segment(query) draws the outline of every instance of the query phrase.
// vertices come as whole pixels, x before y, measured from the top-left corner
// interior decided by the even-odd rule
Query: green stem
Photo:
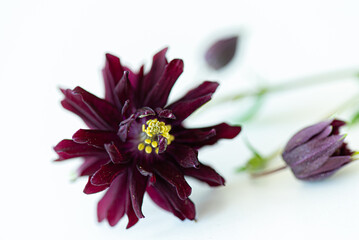
[[[258,173],[252,173],[251,176],[252,178],[256,178],[265,176],[278,172],[287,168],[287,165],[284,165],[284,166],[271,170]]]
[[[289,81],[285,81],[279,84],[271,86],[261,87],[258,89],[251,91],[247,91],[242,93],[230,95],[217,101],[219,103],[241,99],[246,97],[250,97],[268,94],[278,92],[290,90],[296,90],[296,89],[324,83],[333,82],[344,79],[358,77],[359,69],[347,69],[345,70],[333,71],[333,72],[315,75],[314,76],[299,78]]]

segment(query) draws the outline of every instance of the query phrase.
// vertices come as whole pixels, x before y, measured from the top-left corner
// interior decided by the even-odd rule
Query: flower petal
[[[86,194],[90,194],[97,193],[104,190],[109,187],[109,184],[107,185],[98,186],[91,184],[91,180],[90,182],[91,176],[89,176],[88,181],[83,191]]]
[[[148,93],[144,103],[145,106],[149,106],[153,108],[159,107],[163,107],[167,103],[168,97],[173,86],[180,75],[182,74],[183,70],[183,61],[179,59],[174,59],[167,65],[162,76],[157,80]]]
[[[337,135],[339,134],[339,131],[340,127],[344,126],[345,124],[346,126],[346,122],[336,119],[333,119],[332,123],[331,121],[331,126],[333,127],[333,131],[332,134]]]
[[[122,173],[126,172],[127,166],[122,164],[113,164],[113,162],[109,162],[106,164],[102,165],[100,169],[92,175],[91,179],[91,183],[94,185],[99,186],[103,185],[110,184],[116,176]]]
[[[141,88],[139,96],[140,100],[142,100],[138,102],[144,103],[148,93],[150,92],[152,88],[161,77],[164,71],[166,66],[168,63],[166,57],[167,48],[166,48],[155,54],[153,58],[153,62],[150,70],[144,77]]]
[[[105,100],[101,99],[90,93],[86,91],[80,87],[77,87],[71,92],[75,95],[80,96],[82,100],[85,104],[98,119],[100,121],[101,121],[106,128],[102,129],[103,130],[111,130],[116,129],[118,128],[118,124],[121,122],[122,118],[121,114],[117,108],[116,108],[111,104]]]
[[[55,161],[60,161],[78,157],[92,156],[96,156],[101,157],[106,156],[104,151],[98,148],[93,147],[86,144],[79,144],[73,141],[74,140],[69,140],[65,139],[58,143],[54,148],[55,152],[57,153],[59,157],[60,158]]]
[[[130,196],[128,196],[129,199],[127,201],[127,208],[126,212],[128,219],[128,223],[126,227],[126,229],[128,229],[137,223],[139,219],[136,215],[131,202]]]
[[[138,118],[141,118],[149,116],[153,115],[152,116],[156,115],[156,112],[152,109],[148,107],[144,107],[142,108],[137,110],[136,115],[138,115]]]
[[[215,82],[208,82],[208,81],[203,83],[196,88],[190,91],[183,97],[177,101],[173,103],[167,107],[165,108],[172,110],[173,113],[176,117],[176,122],[181,122],[201,106],[210,100],[213,94],[217,88],[219,84]]]
[[[105,148],[107,152],[110,157],[111,161],[115,164],[121,163],[125,163],[129,160],[124,158],[119,150],[114,143],[108,143],[110,144],[105,144]]]
[[[160,192],[154,187],[150,185],[149,185],[146,190],[150,197],[157,205],[165,210],[173,213],[174,215],[182,220],[185,220],[186,218],[183,214],[175,209],[168,200],[163,194],[164,193]]]
[[[198,169],[191,168],[187,168],[183,170],[185,175],[193,177],[201,181],[206,182],[208,185],[213,186],[218,186],[226,184],[224,178],[219,175],[214,169],[206,165],[202,164],[199,165]]]
[[[102,165],[103,165],[110,161],[109,160],[108,156],[104,156],[106,157],[86,157],[85,156],[84,161],[82,164],[77,170],[79,176],[85,176],[94,174],[97,170],[99,170]]]
[[[139,100],[139,97],[138,99],[143,83],[144,71],[144,67],[143,64],[138,72],[139,73],[135,73],[128,68],[124,66],[124,70],[128,72],[128,78],[130,82],[132,88],[133,94],[133,99],[136,103],[140,103],[135,100]],[[142,107],[143,106],[135,105],[138,107]]]
[[[68,89],[64,90],[65,89],[61,89],[62,93],[65,95],[65,99],[61,101],[62,106],[66,109],[72,112],[80,117],[86,124],[88,126],[93,129],[102,129],[107,127],[103,125],[103,124],[94,113],[90,110],[86,104],[82,102],[80,96],[74,95],[72,91],[73,90]]]
[[[163,198],[164,199],[178,212],[183,216],[191,220],[194,220],[196,212],[195,211],[195,207],[192,201],[188,198],[184,199],[184,200],[179,198],[176,192],[168,183],[164,181],[160,178],[158,178],[156,182],[153,185],[157,192],[162,194]],[[173,212],[175,215],[181,219],[183,219],[176,214]]]
[[[129,72],[125,71],[122,77],[115,87],[115,89],[114,90],[117,97],[118,98],[120,103],[120,107],[118,107],[118,109],[122,109],[122,108],[125,103],[125,101],[129,99],[131,101],[133,98],[133,91],[130,82],[129,77],[128,79]]]
[[[173,164],[167,161],[161,161],[154,165],[153,167],[157,174],[160,176],[175,188],[179,198],[183,200],[188,198],[191,193],[191,188],[186,181],[182,172]]]
[[[72,137],[73,141],[80,144],[85,144],[104,149],[104,145],[108,143],[115,142],[119,142],[118,136],[112,131],[95,130],[91,130],[79,129]]]
[[[170,154],[177,162],[181,167],[186,168],[197,168],[199,165],[198,156],[198,152],[194,149],[185,145],[173,143],[170,145],[168,145],[167,150],[168,154]]]
[[[137,168],[133,168],[132,172],[132,176],[130,177],[129,184],[130,197],[131,199],[132,207],[137,218],[144,218],[144,214],[143,216],[141,209],[143,200],[144,192],[145,194],[148,178],[149,177],[143,177],[145,176],[141,175]]]
[[[299,146],[303,144],[309,140],[314,136],[320,133],[321,132],[330,125],[331,121],[324,121],[308,127],[303,129],[294,135],[289,141],[286,146],[284,150],[284,152],[288,152]]]
[[[184,144],[195,148],[199,148],[208,145],[212,145],[216,143],[221,139],[231,139],[235,137],[239,134],[241,130],[241,126],[231,126],[225,123],[220,124],[209,127],[202,128],[188,129],[180,127],[176,127],[174,132],[175,140],[178,143]]]
[[[163,109],[158,107],[157,109],[156,107],[156,110],[158,117],[162,118],[175,119],[176,119],[175,115],[173,114],[171,110],[167,109]]]
[[[116,225],[118,221],[122,218],[125,212],[126,207],[127,191],[127,174],[123,174],[116,177],[112,182],[108,190],[104,196],[99,202],[97,208],[98,221],[100,222],[107,218],[110,225],[112,226]]]
[[[312,174],[308,176],[304,176],[302,177],[306,179],[304,180],[319,180],[328,177],[333,174],[342,167],[347,164],[351,161],[351,156],[335,156],[328,158],[328,159],[321,167],[311,173]]]
[[[135,119],[135,115],[133,113],[131,116],[123,121],[119,124],[119,129],[117,133],[117,134],[123,142],[125,142],[127,138],[128,133],[130,129],[130,127],[132,123]]]
[[[110,54],[106,54],[106,63],[104,68],[102,72],[103,74],[104,81],[105,87],[105,99],[110,102],[112,103],[120,109],[121,105],[119,101],[118,97],[115,92],[115,87],[122,77],[123,77],[124,69],[120,62],[119,58],[115,56]]]

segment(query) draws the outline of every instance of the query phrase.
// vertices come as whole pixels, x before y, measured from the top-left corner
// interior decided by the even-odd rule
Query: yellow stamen
[[[165,122],[159,121],[157,120],[159,119],[151,119],[146,121],[146,122],[147,123],[142,125],[142,132],[143,132],[147,135],[143,142],[138,145],[138,149],[141,151],[144,149],[146,153],[150,154],[154,149],[157,154],[158,154],[159,150],[158,145],[158,140],[160,136],[165,138],[166,140],[166,144],[169,145],[174,140],[174,136],[169,133],[171,129],[171,125],[166,125]]]
[[[156,148],[158,145],[157,141],[153,141],[152,144],[151,144],[153,148]]]
[[[149,154],[153,151],[152,150],[151,146],[146,146],[145,148],[145,152],[148,154]]]
[[[145,145],[143,143],[139,143],[141,144],[138,144],[138,150],[141,151],[145,148]]]

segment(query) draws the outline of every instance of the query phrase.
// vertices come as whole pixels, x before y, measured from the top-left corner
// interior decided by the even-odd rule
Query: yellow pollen
[[[151,144],[153,148],[156,148],[158,145],[157,141],[153,141],[152,144]]]
[[[141,151],[144,149],[147,154],[151,154],[154,149],[157,154],[159,153],[158,141],[160,136],[165,138],[167,143],[165,144],[170,145],[173,140],[175,139],[174,136],[169,133],[171,129],[171,125],[166,125],[165,122],[159,121],[157,120],[159,119],[151,119],[147,121],[146,120],[146,124],[142,124],[142,132],[146,134],[146,138],[143,141],[143,142],[138,145],[138,149]]]
[[[138,144],[138,150],[141,151],[145,148],[145,145],[143,143],[139,143],[141,144]]]
[[[153,151],[152,150],[151,146],[147,145],[145,149],[145,151],[148,155],[149,154]]]

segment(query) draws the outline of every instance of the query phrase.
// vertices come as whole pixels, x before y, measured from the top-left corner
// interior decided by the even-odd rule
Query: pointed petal
[[[331,126],[333,127],[333,131],[332,134],[337,135],[339,134],[339,131],[340,127],[344,126],[345,124],[346,126],[346,122],[336,119],[333,119],[332,123],[331,121]]]
[[[119,108],[121,107],[121,103],[119,101],[118,97],[115,92],[115,87],[122,77],[123,75],[124,69],[120,62],[119,58],[115,56],[110,54],[106,54],[106,63],[104,68],[103,71],[102,70],[105,86],[105,99],[113,104]]]
[[[128,79],[129,72],[125,71],[122,77],[115,87],[115,93],[121,104],[121,106],[124,104],[127,99],[132,100],[133,92],[130,82],[129,77]],[[121,107],[121,109],[123,108]]]
[[[310,140],[310,139],[321,132],[329,126],[330,126],[331,121],[325,121],[308,127],[303,129],[295,134],[289,141],[286,146],[284,150],[284,152],[288,152]]]
[[[186,181],[182,172],[173,164],[167,161],[162,161],[154,165],[154,169],[159,176],[160,176],[175,188],[179,198],[183,200],[188,198],[191,193],[191,188]]]
[[[88,181],[83,191],[86,194],[90,194],[97,193],[104,190],[109,187],[109,185],[105,185],[99,186],[92,185],[90,180],[91,176],[89,176]]]
[[[150,71],[144,77],[142,87],[140,93],[140,97],[142,97],[141,102],[143,103],[147,95],[155,84],[161,77],[163,73],[168,62],[167,61],[166,56],[167,48],[166,48],[155,54],[153,58],[153,62]]]
[[[216,143],[221,139],[231,139],[235,137],[239,134],[241,130],[241,126],[231,126],[225,123],[222,123],[217,125],[209,127],[203,128],[188,129],[180,127],[177,127],[174,133],[173,133],[175,137],[175,141],[178,143],[184,144],[195,148],[199,148],[208,145],[212,145]]]
[[[198,156],[198,152],[194,149],[185,145],[173,143],[172,144],[168,146],[167,151],[177,162],[181,167],[186,168],[197,168],[199,165]]]
[[[126,100],[121,110],[121,113],[124,118],[125,118],[129,117],[129,113],[130,114],[128,110],[129,110],[130,104],[130,100]]]
[[[182,74],[183,70],[183,61],[179,59],[174,59],[167,65],[162,76],[156,82],[148,93],[146,99],[144,103],[145,106],[149,106],[153,108],[158,107],[163,107],[167,103],[168,97],[173,86],[180,75]]]
[[[195,216],[195,207],[192,201],[188,198],[183,200],[179,198],[176,192],[168,183],[159,178],[154,184],[153,186],[157,189],[157,192],[162,193],[164,197],[171,205],[175,210],[179,212],[186,218],[191,219],[189,220],[194,220]],[[175,213],[174,214],[177,216]]]
[[[129,198],[127,202],[128,203],[126,212],[128,219],[128,223],[126,227],[126,229],[128,229],[137,223],[139,219],[136,215],[131,202],[130,196],[127,197]]]
[[[181,122],[194,112],[196,110],[211,99],[212,96],[219,84],[214,82],[204,82],[196,88],[190,91],[183,97],[177,101],[165,108],[172,110],[173,113],[176,117],[176,122]]]
[[[207,81],[205,81],[197,87],[189,91],[182,99],[186,100],[198,98],[205,95],[212,93],[212,94],[215,92],[219,85],[219,83],[215,82]]]
[[[205,182],[210,186],[220,186],[225,184],[225,182],[224,178],[219,175],[214,169],[206,165],[202,164],[199,165],[198,169],[191,168],[187,168],[183,170],[185,175],[187,175],[195,178],[201,181]]]
[[[119,142],[119,139],[115,132],[111,131],[95,130],[91,130],[79,129],[72,137],[73,141],[77,143],[83,144],[87,144],[92,146],[104,149],[104,145],[107,143],[115,142]]]
[[[121,114],[117,108],[116,108],[110,103],[105,100],[101,99],[90,93],[86,91],[80,87],[76,87],[72,92],[75,96],[80,96],[80,97],[82,101],[91,111],[97,118],[106,128],[102,130],[111,130],[116,129],[118,128],[118,124],[121,122],[122,118]]]
[[[149,185],[146,190],[152,200],[160,207],[167,211],[171,212],[177,217],[182,220],[185,220],[186,218],[182,213],[176,210],[162,193],[160,192],[154,187],[150,185]]]
[[[351,156],[335,156],[328,158],[328,159],[321,167],[316,170],[312,172],[310,176],[304,176],[305,180],[318,180],[326,178],[333,174],[342,167],[350,162],[351,162]]]
[[[123,217],[125,210],[127,193],[126,195],[127,185],[127,174],[123,174],[116,177],[111,184],[108,190],[103,197],[99,202],[97,206],[97,210],[98,220],[100,222],[107,218],[111,226],[113,226]]]
[[[130,117],[120,123],[118,132],[117,133],[117,134],[123,142],[125,142],[127,138],[127,135],[130,129],[130,127],[132,123],[135,119],[135,115],[133,113]]]
[[[98,148],[93,147],[86,144],[79,144],[75,142],[72,140],[67,140],[65,139],[58,143],[54,148],[55,152],[57,153],[59,157],[60,158],[55,161],[60,161],[78,157],[92,156],[96,156],[101,157],[106,156],[104,151]]]
[[[129,162],[127,161],[129,160],[124,158],[119,150],[114,143],[108,143],[110,144],[105,144],[105,148],[107,152],[111,159],[111,160],[114,164],[123,163]]]
[[[77,170],[79,176],[85,176],[94,174],[95,172],[99,170],[102,165],[103,165],[110,161],[109,160],[108,156],[104,157],[86,157],[85,156],[84,161],[82,164]]]
[[[129,194],[128,192],[128,188],[127,184],[128,184],[127,174],[124,174],[122,178],[119,180],[121,181],[114,199],[111,206],[109,208],[107,212],[107,219],[110,226],[115,226],[124,215],[126,211],[126,206],[128,203]]]
[[[144,215],[143,215],[141,210],[143,199],[147,184],[148,178],[141,175],[137,168],[134,168],[132,174],[133,174],[131,178],[130,177],[129,188],[131,201],[133,209],[137,218],[144,218]]]
[[[103,185],[110,184],[116,176],[122,173],[126,172],[127,166],[122,164],[113,164],[113,162],[109,162],[109,163],[102,165],[100,169],[96,172],[94,174],[91,178],[91,183],[94,185],[99,186]]]
[[[101,120],[98,119],[98,118],[88,107],[82,100],[80,96],[76,95],[73,94],[72,90],[68,89],[64,90],[65,89],[61,89],[62,93],[65,95],[65,99],[61,101],[62,106],[66,109],[72,112],[80,117],[86,124],[88,126],[93,129],[105,129],[106,127]]]

